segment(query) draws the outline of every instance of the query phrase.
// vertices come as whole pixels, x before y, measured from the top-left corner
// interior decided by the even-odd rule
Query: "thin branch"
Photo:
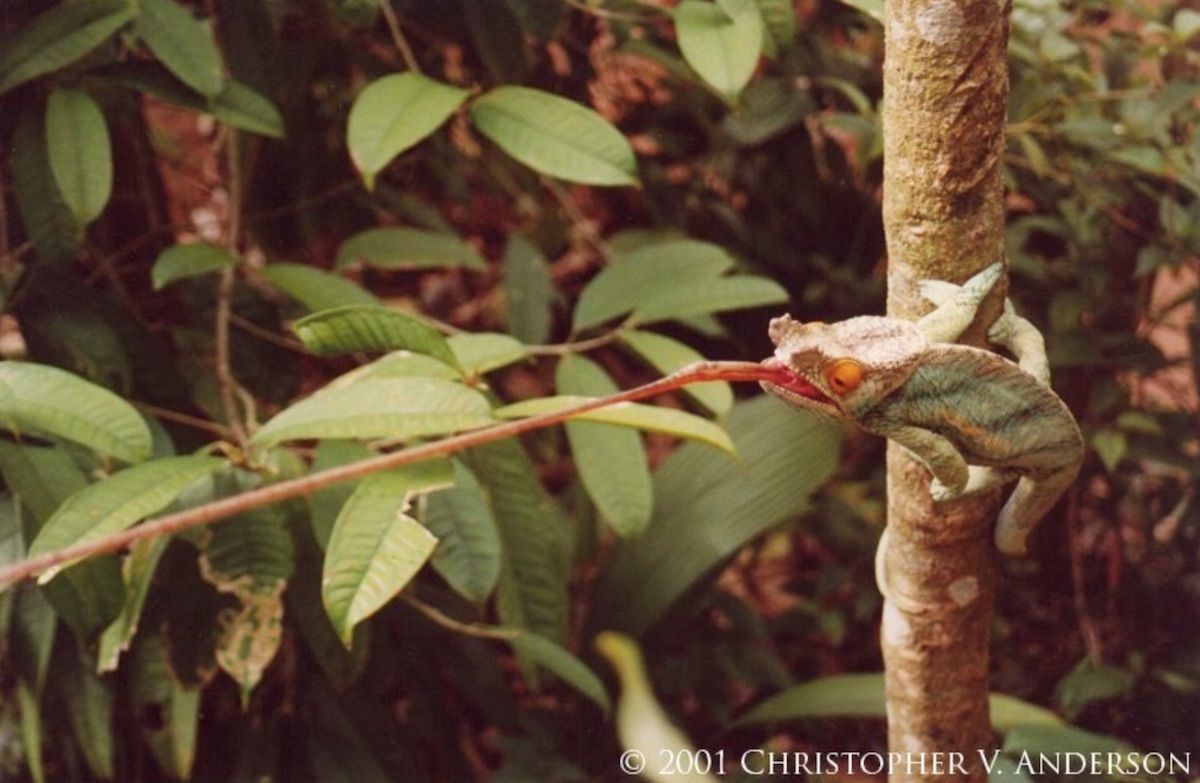
[[[422,73],[413,51],[405,37],[394,10],[391,5],[391,0],[383,0],[379,5],[395,44],[408,68],[418,74]]]
[[[219,437],[227,439],[232,436],[229,428],[213,422],[146,403],[140,402],[132,402],[135,407],[157,418],[185,425],[214,434]]]
[[[614,262],[614,255],[611,248],[595,229],[589,219],[582,212],[566,190],[550,177],[544,176],[540,178],[543,184],[559,203],[578,229],[608,263]]]
[[[499,424],[277,483],[171,514],[119,532],[83,542],[0,568],[0,585],[25,579],[52,567],[122,550],[139,541],[204,525],[274,503],[304,495],[341,482],[454,453],[497,440],[511,437],[560,423],[574,416],[618,403],[642,399],[669,391],[691,383],[714,381],[782,381],[778,371],[751,362],[698,362],[651,383],[554,412]]]
[[[282,348],[309,356],[312,354],[302,343],[274,333],[257,325],[235,313],[231,312],[229,316],[231,324],[251,335]]]
[[[584,352],[613,343],[619,340],[625,330],[624,325],[594,338],[557,344],[539,345],[526,345],[527,352],[534,355],[556,355],[560,356]]]
[[[229,340],[233,290],[235,282],[235,271],[233,267],[227,267],[222,271],[217,293],[215,324],[215,352],[216,372],[222,406],[229,427],[239,445],[245,445],[246,435],[235,397],[236,381],[232,373],[230,362]],[[239,257],[241,194],[240,177],[240,164],[236,130],[226,128],[228,211],[227,246],[234,259]]]
[[[475,623],[466,623],[455,619],[447,615],[436,608],[409,595],[403,595],[401,599],[436,624],[449,630],[466,635],[487,639],[507,641],[518,638],[524,635],[524,631],[512,630],[501,630]]]

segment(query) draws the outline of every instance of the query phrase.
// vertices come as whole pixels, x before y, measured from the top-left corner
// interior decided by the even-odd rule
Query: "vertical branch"
[[[222,406],[228,426],[239,446],[246,442],[246,434],[235,396],[236,382],[231,370],[229,346],[232,296],[235,280],[235,267],[228,267],[222,271],[217,293],[214,337],[216,370]],[[226,127],[227,181],[228,201],[227,247],[234,258],[239,258],[241,199],[241,171],[236,131]]]
[[[1007,92],[1007,3],[986,0],[888,0],[883,115],[885,160],[884,217],[889,259],[888,315],[913,319],[930,309],[917,292],[916,281],[927,278],[960,282],[1004,255],[1001,165],[1004,148]],[[897,446],[888,445],[888,543],[885,564],[892,600],[885,604],[881,635],[886,670],[890,751],[910,754],[961,753],[967,771],[949,775],[950,780],[983,781],[987,778],[977,751],[991,745],[988,709],[988,637],[994,589],[992,531],[997,498],[994,492],[934,508],[928,495],[929,474]],[[981,344],[984,328],[999,313],[999,295],[990,300],[963,341]],[[901,765],[891,773],[893,782],[930,779],[929,770]]]

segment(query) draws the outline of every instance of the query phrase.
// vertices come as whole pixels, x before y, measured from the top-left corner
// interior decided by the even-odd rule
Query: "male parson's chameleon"
[[[1024,555],[1028,534],[1074,480],[1083,458],[1083,440],[1074,416],[1049,386],[1049,370],[1042,335],[1006,301],[1003,313],[987,333],[990,341],[1006,348],[1020,364],[984,349],[952,344],[971,323],[979,305],[1003,273],[999,261],[959,286],[943,281],[921,281],[919,290],[937,308],[916,322],[880,316],[862,316],[835,323],[801,323],[786,315],[771,320],[769,334],[777,350],[764,364],[792,371],[788,384],[762,383],[765,390],[800,408],[845,421],[901,444],[933,474],[929,492],[937,503],[1020,478],[1016,488],[1000,512],[995,531],[997,549],[1008,555]]]

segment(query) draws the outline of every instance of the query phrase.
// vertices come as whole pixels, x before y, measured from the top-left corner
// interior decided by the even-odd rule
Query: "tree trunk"
[[[884,218],[889,258],[889,316],[913,319],[931,309],[916,290],[917,279],[939,279],[961,282],[1004,255],[1001,161],[1004,150],[1007,90],[1008,4],[991,0],[888,0],[884,76]],[[988,705],[988,639],[994,584],[992,532],[998,498],[994,492],[933,508],[928,491],[929,473],[895,444],[888,445],[889,542],[885,563],[892,600],[885,603],[881,635],[886,670],[890,751],[906,754],[891,772],[890,780],[986,780],[980,752],[991,745]],[[991,297],[963,342],[981,345],[985,327],[999,312],[1001,296]]]

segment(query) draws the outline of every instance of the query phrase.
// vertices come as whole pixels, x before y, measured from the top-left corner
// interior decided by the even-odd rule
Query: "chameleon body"
[[[1051,388],[1042,335],[1009,305],[989,332],[989,339],[1013,353],[1019,364],[987,350],[952,344],[971,323],[979,305],[1004,270],[998,262],[960,286],[939,281],[922,282],[921,293],[938,307],[917,322],[867,315],[831,324],[797,322],[787,315],[772,320],[769,334],[777,349],[767,364],[792,371],[788,384],[763,383],[765,390],[798,407],[853,424],[901,444],[932,472],[931,498],[944,501],[1018,479],[1018,485],[998,515],[995,544],[1006,555],[1024,554],[1029,533],[1075,479],[1083,457],[1083,440],[1073,415]]]

